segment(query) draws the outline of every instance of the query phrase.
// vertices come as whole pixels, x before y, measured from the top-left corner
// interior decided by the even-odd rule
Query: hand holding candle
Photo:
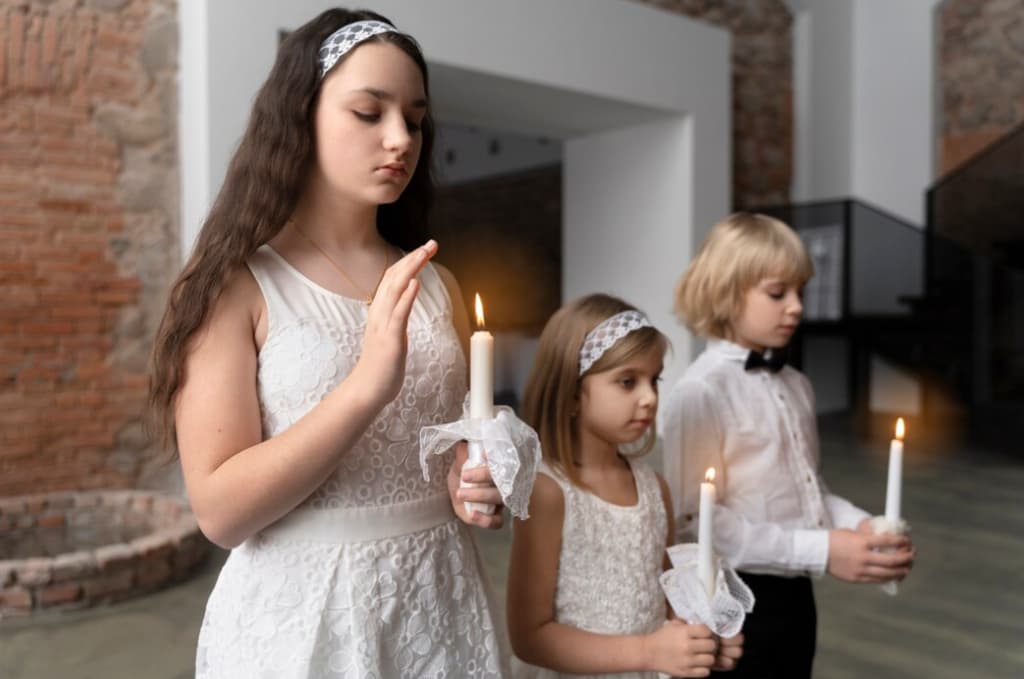
[[[493,419],[493,337],[486,329],[481,298],[477,292],[475,296],[475,305],[477,329],[470,338],[470,419]],[[468,459],[463,467],[470,468],[481,466],[485,464],[483,448],[479,441],[468,441]],[[467,512],[478,511],[485,514],[492,514],[496,510],[493,505],[471,502],[465,502]],[[460,481],[460,487],[477,487],[481,485]]]
[[[476,295],[477,331],[471,336],[468,354],[470,366],[470,387],[458,419],[448,422],[423,426],[419,432],[420,447],[419,459],[424,481],[430,481],[431,468],[427,461],[434,455],[447,455],[456,446],[455,460],[447,469],[450,483],[455,481],[451,474],[459,473],[459,488],[479,488],[474,492],[458,491],[453,501],[456,512],[463,521],[485,527],[498,527],[501,523],[498,509],[507,507],[512,515],[520,519],[529,518],[528,506],[537,470],[541,463],[541,445],[536,432],[518,417],[509,406],[493,404],[493,338],[484,328],[482,302]],[[464,510],[458,507],[458,497],[462,498]],[[493,515],[482,519],[474,514]]]
[[[901,517],[902,512],[901,503],[903,456],[903,441],[905,430],[904,419],[898,418],[895,429],[895,437],[890,441],[889,461],[884,516],[876,516],[871,519],[871,528],[875,534],[904,534],[907,530],[907,524]],[[898,591],[898,585],[894,580],[881,585],[882,590],[889,595],[896,595]]]
[[[699,579],[704,585],[709,598],[713,597],[716,573],[714,568],[713,535],[713,513],[716,500],[716,488],[714,484],[715,471],[712,466],[706,471],[705,480],[700,487],[697,566]]]

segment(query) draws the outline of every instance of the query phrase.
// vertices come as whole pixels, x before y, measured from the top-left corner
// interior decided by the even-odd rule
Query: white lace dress
[[[590,632],[619,635],[648,633],[656,630],[666,621],[666,602],[659,580],[664,559],[667,535],[667,519],[659,483],[654,472],[644,461],[628,458],[638,491],[638,503],[632,506],[621,506],[610,503],[570,483],[563,475],[544,463],[539,471],[555,480],[563,492],[565,506],[555,599],[555,621]],[[514,674],[518,679],[586,676],[562,674],[528,665],[516,659]],[[655,679],[660,676],[657,672],[634,672],[630,673],[592,675],[596,679]]]
[[[451,454],[434,458],[430,482],[424,481],[418,460],[418,434],[421,427],[457,419],[466,390],[466,366],[452,322],[450,299],[436,271],[429,265],[420,276],[422,286],[411,315],[405,380],[399,396],[381,412],[331,478],[290,514],[231,551],[210,597],[199,636],[195,674],[200,679],[397,678],[504,677],[508,654],[499,608],[495,607],[470,530],[452,512],[445,480]],[[263,246],[248,262],[268,306],[268,337],[259,355],[258,390],[265,438],[277,435],[297,421],[349,373],[360,355],[367,310],[363,303],[329,292],[301,274],[268,246]]]

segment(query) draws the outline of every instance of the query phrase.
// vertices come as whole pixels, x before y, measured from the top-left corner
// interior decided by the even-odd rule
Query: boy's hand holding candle
[[[871,530],[877,535],[889,534],[900,535],[905,535],[909,528],[901,514],[903,455],[905,428],[904,420],[901,416],[897,421],[895,429],[895,435],[890,443],[885,508],[884,516],[877,516],[870,519]],[[898,587],[895,580],[882,584],[883,591],[890,595],[898,594]]]

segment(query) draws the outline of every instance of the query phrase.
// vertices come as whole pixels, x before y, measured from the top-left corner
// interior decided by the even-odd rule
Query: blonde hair
[[[764,278],[777,277],[801,286],[814,274],[813,265],[798,234],[782,221],[762,214],[740,212],[729,216],[711,229],[700,250],[676,286],[674,311],[695,335],[727,338],[732,321],[741,313],[744,295]]]
[[[577,486],[582,485],[574,461],[573,453],[576,446],[575,410],[583,377],[612,369],[656,347],[667,349],[667,339],[654,327],[645,327],[632,331],[609,348],[583,375],[579,375],[579,355],[587,334],[604,320],[618,313],[636,308],[619,299],[605,294],[594,294],[573,301],[560,308],[547,322],[541,334],[536,358],[527,382],[520,414],[537,432],[541,442],[544,459]],[[634,454],[642,454],[649,451],[654,442],[653,435],[644,448]]]

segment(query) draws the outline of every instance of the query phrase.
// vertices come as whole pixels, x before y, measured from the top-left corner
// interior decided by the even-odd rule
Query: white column
[[[796,114],[794,200],[815,201],[850,197],[867,201],[919,227],[924,223],[924,193],[934,177],[934,9],[939,0],[904,0],[889,3],[876,0],[786,0],[794,17],[794,106]]]
[[[653,323],[669,337],[674,349],[666,361],[665,384],[672,385],[692,359],[690,335],[672,314],[673,287],[694,253],[694,240],[702,237],[711,220],[726,214],[729,208],[729,183],[725,180],[713,184],[702,176],[696,152],[699,122],[690,116],[569,140],[565,146],[563,173],[563,297],[567,300],[593,292],[605,292],[616,295],[647,311]],[[716,139],[712,133],[702,141],[706,148]],[[727,145],[727,136],[717,142]]]
[[[876,0],[858,0],[854,4],[854,50],[852,128],[852,194],[884,209],[921,228],[925,222],[924,195],[934,176],[935,113],[934,36],[934,10],[937,0],[905,0],[883,3]]]
[[[178,133],[181,185],[180,199],[181,205],[180,253],[183,261],[188,257],[211,202],[210,154],[209,66],[207,0],[179,0],[179,129]]]

